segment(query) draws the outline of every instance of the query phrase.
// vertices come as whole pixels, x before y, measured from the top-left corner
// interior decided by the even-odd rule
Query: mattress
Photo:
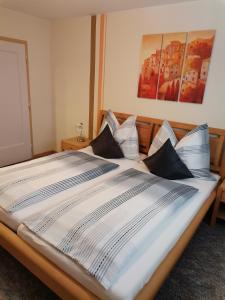
[[[1,222],[6,225],[14,231],[16,232],[17,229],[19,225],[18,220],[14,217],[10,216],[6,211],[1,208],[0,209],[0,222]]]
[[[123,158],[121,159],[114,159],[108,160],[115,163],[119,165],[119,167],[118,168],[111,171],[90,181],[79,187],[76,187],[76,193],[78,193],[84,189],[85,187],[85,189],[96,184],[102,180],[110,177],[113,176],[118,173],[127,168],[135,167],[138,168],[140,164],[141,163],[136,161]],[[33,206],[31,207],[26,209],[21,212],[21,211],[14,213],[13,215],[8,213],[0,207],[0,221],[6,225],[14,231],[16,231],[19,225],[23,222],[24,218],[28,218],[33,215],[34,211],[32,210],[34,210]],[[45,210],[52,207],[53,206],[57,205],[57,200],[55,201],[54,199],[54,203],[46,203],[44,204],[44,208],[42,208],[42,205],[37,205],[35,208],[35,212],[40,211],[43,209]],[[89,146],[79,151],[86,153],[90,155],[97,156],[95,155],[94,155],[91,147]],[[13,166],[8,167],[1,169],[4,170],[4,171],[8,169],[12,170],[18,166],[19,165],[15,165]],[[147,155],[141,154],[140,155],[140,160],[145,158],[146,156]],[[20,166],[22,166],[26,164],[32,163],[32,161],[24,163],[21,163]],[[45,156],[44,158],[40,158],[39,160],[45,160],[46,158]],[[52,156],[57,155],[56,153]]]
[[[135,256],[130,261],[127,267],[128,271],[122,273],[118,280],[107,290],[102,287],[99,283],[77,264],[68,257],[58,251],[53,247],[36,236],[24,225],[20,225],[18,229],[18,235],[25,241],[36,249],[50,260],[56,264],[64,271],[100,298],[103,299],[134,299],[138,293],[149,280],[154,272],[169,252],[174,246],[187,227],[191,222],[214,188],[220,178],[215,174],[217,181],[206,181],[194,178],[193,179],[179,180],[178,182],[187,184],[199,189],[199,192],[185,203],[181,208],[174,213],[172,220],[165,218],[158,228],[153,232],[142,246],[138,250]],[[148,172],[144,164],[139,164],[138,168],[144,172]]]

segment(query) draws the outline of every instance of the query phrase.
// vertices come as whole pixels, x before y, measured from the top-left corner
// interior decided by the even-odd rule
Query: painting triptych
[[[138,97],[143,98],[194,103],[202,104],[203,100],[208,72],[215,34],[215,30],[195,31],[187,33],[185,32],[162,34],[144,35],[142,39],[142,43],[140,61],[140,71],[138,87]]]

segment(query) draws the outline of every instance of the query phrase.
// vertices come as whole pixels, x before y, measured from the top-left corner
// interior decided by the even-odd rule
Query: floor
[[[209,227],[206,223],[203,222],[185,252],[181,259],[174,269],[169,277],[157,295],[156,300],[225,300],[225,223],[219,223],[213,228]],[[5,251],[0,247],[0,300],[45,300],[49,299],[54,300],[59,298],[54,294]]]

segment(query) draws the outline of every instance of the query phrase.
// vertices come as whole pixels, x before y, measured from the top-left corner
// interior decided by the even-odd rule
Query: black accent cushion
[[[151,156],[143,160],[143,161],[150,171],[152,173],[156,175],[164,178],[173,180],[178,179],[193,178],[194,176],[192,174],[183,162],[179,157],[171,143],[170,139],[168,139],[163,145],[160,149]]]
[[[92,147],[94,154],[95,154],[104,158],[123,158],[124,156],[122,151],[119,145],[115,140],[112,134],[108,125],[104,128],[104,129],[90,144]]]

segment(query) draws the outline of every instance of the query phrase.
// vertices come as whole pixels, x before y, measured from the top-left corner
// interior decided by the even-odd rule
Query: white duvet
[[[64,200],[70,192],[68,191],[63,192],[63,197],[61,195],[56,195],[47,200],[32,206],[24,207],[24,209],[9,213],[7,208],[10,202],[17,197],[21,196],[28,192],[31,192],[58,181],[75,175],[82,171],[78,168],[71,168],[70,163],[74,161],[70,157],[66,159],[67,166],[65,165],[65,161],[60,159],[55,161],[50,162],[47,164],[41,164],[35,167],[35,174],[39,174],[43,172],[50,172],[47,176],[43,177],[39,176],[30,182],[25,182],[21,184],[16,184],[11,188],[7,190],[7,182],[16,181],[18,177],[17,173],[12,172],[19,167],[28,166],[35,162],[36,164],[44,162],[50,158],[60,157],[68,152],[62,152],[46,157],[38,159],[12,166],[0,169],[0,186],[6,186],[4,193],[0,194],[0,221],[9,226],[12,230],[16,231],[19,225],[34,214],[42,211],[44,212],[58,204]],[[95,185],[103,179],[102,176],[106,179],[118,173],[122,170],[131,167],[138,167],[141,163],[123,158],[124,159],[116,159],[109,161],[119,165],[119,167],[112,170],[105,174],[73,188],[72,189],[74,194],[79,193],[87,188]],[[80,151],[92,156],[98,157],[94,155],[91,147],[88,147]],[[20,174],[21,177],[28,174],[29,170],[22,171],[21,169]],[[63,171],[56,173],[58,172],[51,173],[54,169],[60,169]],[[33,169],[30,173],[34,173]],[[8,176],[4,176],[5,173]]]

